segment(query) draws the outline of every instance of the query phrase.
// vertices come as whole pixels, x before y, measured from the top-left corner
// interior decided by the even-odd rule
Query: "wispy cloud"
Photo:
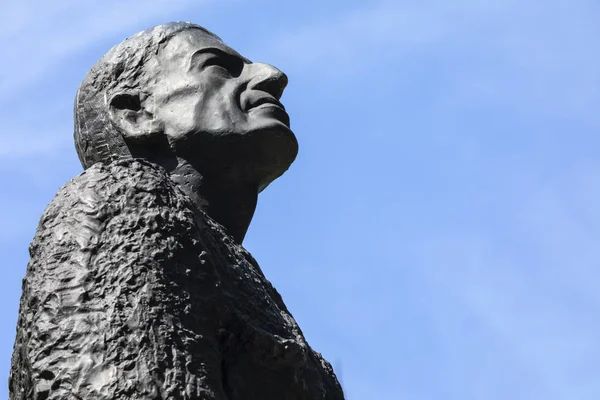
[[[148,21],[161,15],[170,14],[196,3],[190,0],[160,1],[118,1],[114,0],[100,1],[96,0],[83,2],[69,0],[50,3],[30,0],[19,2],[10,2],[3,6],[2,26],[0,30],[0,40],[8,45],[3,48],[3,62],[0,66],[0,102],[24,85],[33,83],[52,67],[58,65],[68,56],[108,36],[123,33],[131,34],[131,28],[143,28]]]
[[[595,6],[591,1],[568,2],[563,0],[551,0],[542,7],[532,3],[464,0],[455,2],[398,2],[386,1],[341,15],[335,19],[318,20],[302,29],[282,35],[268,48],[269,52],[282,54],[287,70],[295,69],[314,74],[325,81],[346,85],[361,74],[364,80],[369,72],[385,64],[387,73],[386,80],[407,80],[403,66],[416,60],[433,66],[444,65],[450,87],[440,92],[438,101],[445,107],[470,107],[474,104],[495,103],[505,106],[551,109],[555,112],[582,115],[581,108],[595,104],[600,96],[600,56],[592,50],[600,29],[592,11]]]
[[[383,1],[372,7],[366,7],[344,14],[333,20],[322,20],[297,31],[281,36],[273,46],[293,59],[292,65],[317,68],[321,72],[331,67],[335,73],[345,77],[347,69],[337,67],[346,66],[352,72],[354,64],[369,65],[382,57],[406,55],[412,52],[425,52],[429,45],[452,42],[454,37],[481,23],[482,18],[491,17],[504,9],[510,9],[509,4],[499,5],[473,1],[467,1],[447,3],[435,2],[423,2],[419,3]]]
[[[60,123],[41,123],[40,119],[51,119],[58,112],[70,116],[71,112],[66,110],[72,103],[72,98],[66,99],[64,92],[41,94],[33,88],[50,76],[54,76],[53,69],[61,67],[70,56],[108,37],[116,35],[130,35],[146,27],[154,19],[175,14],[196,2],[190,0],[162,1],[90,1],[82,2],[69,0],[51,3],[31,1],[10,2],[3,6],[0,28],[0,41],[6,44],[3,48],[3,61],[0,65],[0,102],[5,110],[16,104],[30,104],[30,107],[21,107],[19,111],[28,113],[20,118],[7,121],[0,136],[2,162],[19,158],[55,154],[71,142],[71,122],[60,117]]]
[[[454,1],[390,1],[339,3],[341,15],[305,15],[265,41],[258,39],[252,57],[275,63],[296,79],[330,86],[335,104],[321,104],[312,91],[298,94],[297,101],[308,104],[304,122],[310,121],[313,106],[323,106],[350,122],[329,136],[323,129],[312,132],[315,145],[328,150],[300,161],[317,171],[303,185],[315,204],[286,234],[263,243],[264,254],[255,254],[264,266],[271,255],[275,266],[268,275],[292,284],[284,290],[287,302],[296,290],[298,303],[288,302],[306,332],[328,332],[308,339],[319,349],[344,356],[344,384],[358,398],[428,398],[593,399],[600,393],[597,381],[600,325],[595,318],[600,302],[597,288],[600,232],[600,167],[594,154],[600,81],[600,57],[594,50],[600,27],[594,0],[550,0],[541,5],[534,2],[462,0]],[[71,93],[56,93],[54,98],[27,98],[34,85],[52,78],[69,57],[102,41],[114,45],[113,35],[128,35],[193,4],[191,0],[170,2],[64,1],[53,4],[29,0],[3,5],[0,38],[5,45],[0,72],[0,102],[6,117],[9,104],[30,104],[36,115],[23,105],[0,133],[0,172],[6,176],[5,192],[21,194],[5,200],[1,238],[31,235],[34,223],[54,189],[74,174],[64,164],[47,162],[71,154]],[[390,86],[379,104],[365,104],[356,115],[347,97],[334,95],[349,86],[355,95],[371,99],[370,85]],[[426,109],[399,130],[394,113],[397,102],[418,100]],[[314,165],[332,165],[330,151],[343,143],[345,168],[318,170]],[[377,144],[365,139],[365,133],[352,125],[359,120],[368,128],[377,121]],[[415,163],[399,161],[407,145],[415,154]],[[560,116],[566,121],[562,130],[553,123]],[[304,198],[298,197],[298,210],[305,210]],[[263,231],[273,236],[273,226],[266,224]],[[426,94],[418,86],[431,80]],[[280,205],[272,201],[270,214]]]

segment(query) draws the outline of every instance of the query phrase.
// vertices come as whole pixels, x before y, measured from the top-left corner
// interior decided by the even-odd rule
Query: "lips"
[[[269,93],[258,90],[249,90],[241,94],[241,107],[244,112],[255,114],[256,117],[274,119],[280,121],[289,128],[290,126],[290,118],[286,111],[282,103]]]
[[[243,96],[242,101],[242,107],[245,112],[249,111],[252,109],[266,107],[276,107],[280,108],[285,111],[285,108],[281,102],[280,102],[274,97],[268,93],[260,91],[249,91]]]
[[[265,105],[277,106],[285,110],[285,108],[282,103],[281,103],[277,100],[274,98],[265,97],[259,99],[255,102],[250,104],[250,108],[248,109],[256,108]]]

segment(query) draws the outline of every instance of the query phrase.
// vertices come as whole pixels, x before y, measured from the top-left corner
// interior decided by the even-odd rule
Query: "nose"
[[[259,90],[269,93],[278,100],[280,99],[286,86],[287,86],[288,80],[287,76],[281,71],[275,67],[264,63],[254,63],[246,65],[249,78],[248,89]]]

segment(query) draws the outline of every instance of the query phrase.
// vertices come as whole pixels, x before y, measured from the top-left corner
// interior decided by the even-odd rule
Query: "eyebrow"
[[[219,56],[228,58],[232,58],[232,57],[241,59],[245,62],[251,62],[236,52],[229,52],[219,48],[215,47],[206,47],[197,50],[193,52],[189,59],[190,67],[194,60],[199,54],[212,53]]]

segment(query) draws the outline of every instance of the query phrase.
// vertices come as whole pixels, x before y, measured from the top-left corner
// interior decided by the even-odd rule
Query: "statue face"
[[[154,120],[159,122],[172,147],[188,154],[197,151],[203,151],[202,158],[210,157],[211,147],[219,143],[227,143],[235,157],[249,158],[249,154],[241,154],[242,149],[232,150],[237,146],[243,146],[246,152],[254,152],[262,161],[285,165],[286,170],[297,154],[297,142],[289,127],[289,117],[279,99],[287,83],[287,77],[275,67],[261,63],[252,63],[216,38],[200,30],[193,29],[182,32],[171,38],[157,56],[156,81],[149,104]],[[279,153],[270,156],[266,153],[271,150]]]

